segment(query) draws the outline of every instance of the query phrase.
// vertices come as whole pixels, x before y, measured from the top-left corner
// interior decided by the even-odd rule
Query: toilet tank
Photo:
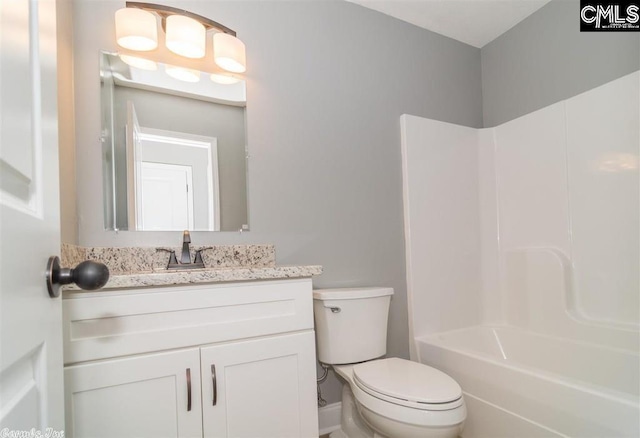
[[[372,288],[319,289],[313,291],[314,315],[317,345],[318,361],[327,364],[344,364],[362,362],[383,356],[386,352],[387,329],[389,305],[393,292],[393,288]]]

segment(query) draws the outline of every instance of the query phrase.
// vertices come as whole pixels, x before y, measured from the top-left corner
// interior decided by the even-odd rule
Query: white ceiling
[[[432,31],[480,48],[487,44],[537,10],[551,0],[347,0],[394,17]]]

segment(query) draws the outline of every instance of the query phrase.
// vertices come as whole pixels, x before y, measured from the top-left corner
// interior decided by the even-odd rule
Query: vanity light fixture
[[[242,73],[246,71],[246,57],[244,44],[236,36],[236,32],[226,26],[204,17],[181,9],[156,4],[127,1],[125,8],[116,11],[116,34],[118,44],[128,49],[142,51],[154,50],[157,46],[157,16],[161,19],[162,27],[166,34],[166,45],[169,50],[179,55],[189,58],[201,58],[205,56],[206,36],[208,32],[213,32],[213,58],[216,65],[225,70],[235,73]]]
[[[172,15],[167,17],[166,22],[166,45],[169,50],[179,55],[189,58],[203,58],[205,54],[206,28],[201,23],[194,19],[183,15]]]
[[[117,11],[115,15],[116,29],[116,38],[119,45],[125,48],[137,51],[147,51],[157,49],[157,28],[156,17],[150,12],[140,9],[128,8],[124,8]]]
[[[239,39],[234,36],[224,33],[217,33],[213,35],[214,45],[214,62],[220,67],[228,71],[236,73],[242,73],[246,71],[245,46]]]

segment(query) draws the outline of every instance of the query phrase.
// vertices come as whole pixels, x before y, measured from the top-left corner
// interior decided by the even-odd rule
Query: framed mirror
[[[244,81],[230,76],[221,76],[116,53],[101,52],[100,68],[103,163],[104,222],[107,230],[166,231],[190,230],[199,231],[229,231],[248,230],[246,116],[246,89]]]

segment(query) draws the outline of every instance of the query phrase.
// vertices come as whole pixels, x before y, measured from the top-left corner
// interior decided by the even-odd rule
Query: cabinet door
[[[203,425],[205,437],[257,438],[318,437],[314,333],[306,332],[231,343],[201,348],[201,365],[203,388]]]
[[[202,437],[199,348],[169,352],[136,356],[65,367],[65,403],[67,435],[78,438],[85,437],[180,437]]]

